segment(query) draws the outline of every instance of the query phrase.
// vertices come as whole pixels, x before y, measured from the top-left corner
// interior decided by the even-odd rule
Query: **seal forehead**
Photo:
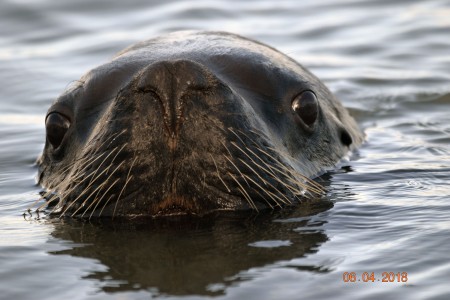
[[[118,53],[115,59],[129,62],[133,60],[139,61],[146,60],[149,62],[157,60],[185,58],[204,63],[212,63],[221,58],[233,58],[242,63],[245,59],[245,65],[259,65],[264,64],[268,67],[277,67],[295,72],[298,65],[295,61],[273,48],[259,42],[236,35],[222,32],[205,32],[183,31],[156,38],[136,44]]]
[[[233,34],[218,32],[201,32],[183,31],[152,39],[132,46],[119,53],[115,59],[118,63],[125,64],[136,63],[142,65],[152,64],[156,61],[167,60],[188,59],[204,65],[214,72],[220,79],[231,86],[236,90],[241,90],[243,94],[253,90],[253,94],[269,98],[273,100],[279,99],[284,96],[294,97],[293,93],[297,93],[305,88],[315,88],[320,89],[324,86],[316,77],[292,59],[273,48],[255,41]]]

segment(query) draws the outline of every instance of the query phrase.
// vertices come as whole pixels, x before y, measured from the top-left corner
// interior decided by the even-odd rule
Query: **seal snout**
[[[149,65],[139,73],[137,87],[138,91],[149,94],[152,100],[156,100],[159,104],[168,145],[173,150],[175,150],[180,132],[186,117],[185,114],[185,107],[189,105],[189,100],[193,94],[206,93],[213,88],[215,82],[211,73],[202,65],[196,62],[185,60],[162,61]]]

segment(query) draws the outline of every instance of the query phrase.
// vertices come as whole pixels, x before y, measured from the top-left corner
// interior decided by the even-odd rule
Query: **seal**
[[[363,141],[363,135],[354,119],[318,78],[291,58],[262,43],[229,33],[182,31],[151,39],[134,45],[117,54],[112,60],[90,71],[60,95],[49,109],[45,120],[46,142],[42,153],[38,160],[38,181],[46,190],[43,196],[53,208],[51,212],[63,216],[120,216],[203,215],[216,211],[274,208],[292,205],[322,193],[321,186],[310,179],[329,169]]]

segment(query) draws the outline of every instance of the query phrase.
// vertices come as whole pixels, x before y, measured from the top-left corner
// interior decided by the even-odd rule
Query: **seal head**
[[[38,180],[48,191],[45,197],[56,203],[53,212],[63,215],[80,216],[152,216],[178,214],[203,215],[216,210],[232,210],[272,208],[297,203],[308,196],[320,193],[320,187],[309,179],[334,166],[343,157],[363,141],[363,135],[354,120],[320,80],[291,58],[264,44],[235,35],[221,32],[178,32],[139,43],[120,52],[113,60],[90,71],[61,95],[48,110],[46,121],[46,141],[42,156],[38,159],[39,173]]]

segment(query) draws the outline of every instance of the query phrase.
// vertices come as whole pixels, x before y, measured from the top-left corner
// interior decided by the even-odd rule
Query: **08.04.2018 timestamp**
[[[402,283],[406,283],[408,280],[408,272],[382,272],[381,276],[376,276],[374,272],[363,272],[362,274],[358,274],[355,272],[344,272],[342,276],[343,281],[347,283],[362,282],[378,282],[395,283],[393,282]]]

